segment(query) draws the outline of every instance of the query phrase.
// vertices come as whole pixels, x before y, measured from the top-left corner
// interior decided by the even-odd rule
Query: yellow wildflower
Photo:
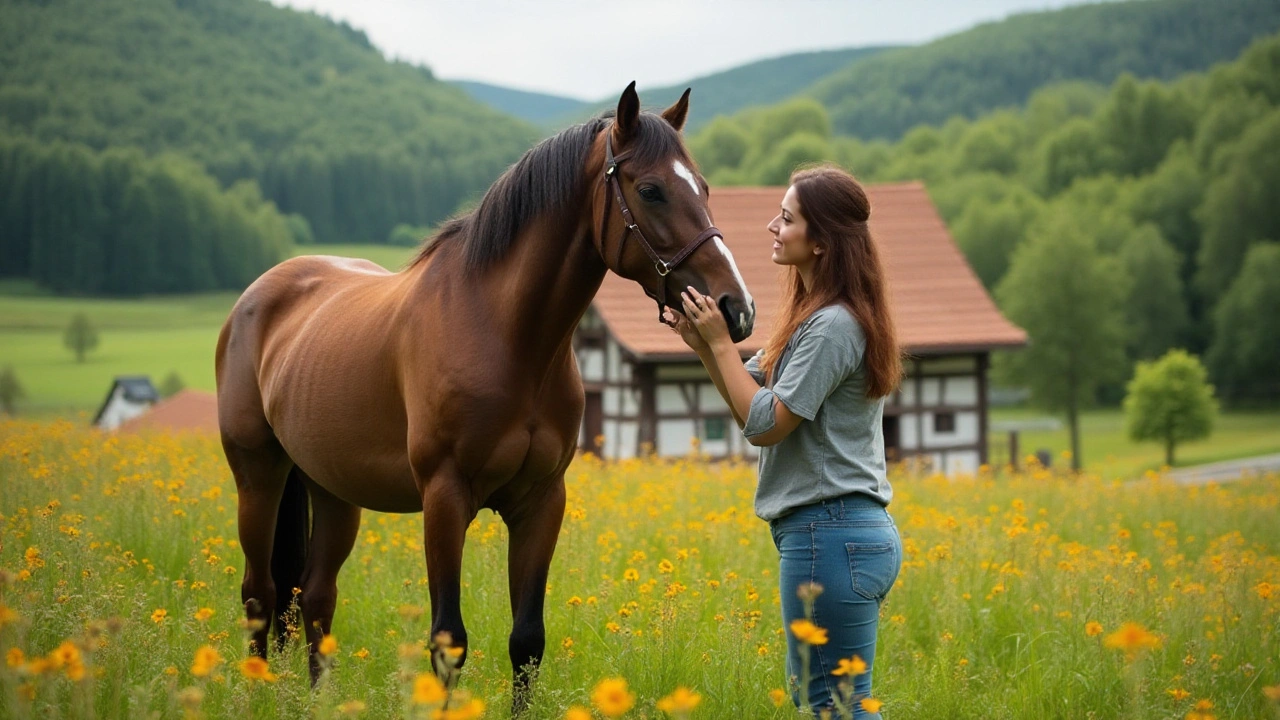
[[[203,622],[208,620],[216,613],[213,609],[205,607],[196,611],[193,616],[197,621]]]
[[[434,673],[421,673],[415,679],[412,698],[414,703],[428,705],[438,704],[444,701],[448,694],[444,686]]]
[[[1113,633],[1107,635],[1104,641],[1105,647],[1123,650],[1131,657],[1142,651],[1158,647],[1160,643],[1159,637],[1150,632],[1138,623],[1129,622]]]
[[[1094,637],[1103,633],[1104,629],[1100,623],[1093,621],[1091,621],[1085,624],[1085,634],[1090,637]]]
[[[163,623],[167,618],[168,613],[166,609],[161,608],[154,610],[150,617],[152,621],[157,624]]]
[[[801,642],[812,645],[825,645],[828,641],[827,632],[824,628],[819,628],[810,621],[806,619],[801,619],[790,622],[790,629],[794,636]]]
[[[620,678],[611,678],[600,681],[593,691],[591,697],[593,705],[606,716],[612,718],[620,717],[632,708],[635,702],[635,696],[627,690],[627,682]]]
[[[243,661],[240,665],[240,670],[245,677],[251,680],[259,680],[271,683],[276,681],[277,677],[274,673],[270,672],[267,661],[257,656],[253,656]]]
[[[217,666],[224,661],[216,649],[208,645],[204,645],[197,649],[191,669],[192,675],[198,677],[207,677]]]
[[[769,694],[770,699],[775,707],[781,707],[787,697],[786,692],[778,687],[770,691]]]
[[[867,665],[859,656],[855,655],[850,659],[841,658],[838,662],[838,667],[832,673],[834,676],[847,675],[851,677],[867,673]]]
[[[879,712],[883,704],[882,701],[871,698],[863,698],[860,702],[861,707],[865,712],[874,714]]]
[[[567,711],[563,720],[592,720],[590,712],[582,707],[574,706]]]
[[[338,641],[330,634],[323,635],[323,637],[318,646],[318,652],[323,656],[330,656],[337,652],[338,648]]]
[[[657,702],[657,708],[668,714],[674,715],[690,713],[699,703],[701,696],[684,687],[678,687],[675,691]]]
[[[10,649],[6,654],[6,662],[7,666],[12,668],[21,667],[25,662],[25,656],[22,650],[16,647]]]

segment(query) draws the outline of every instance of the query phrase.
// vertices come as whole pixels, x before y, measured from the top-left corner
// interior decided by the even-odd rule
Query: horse
[[[482,507],[499,514],[509,530],[509,588],[513,626],[509,638],[515,708],[526,694],[544,655],[544,590],[565,508],[565,471],[575,454],[585,400],[571,335],[609,271],[636,282],[657,303],[659,320],[672,321],[668,303],[689,285],[717,300],[736,342],[752,332],[756,307],[708,210],[708,189],[679,134],[689,111],[689,90],[661,113],[642,112],[633,81],[621,95],[616,109],[549,137],[528,151],[493,183],[473,211],[447,221],[402,270],[393,273],[370,261],[329,256],[296,256],[268,270],[243,292],[223,325],[215,354],[220,437],[238,494],[238,532],[245,560],[241,597],[250,624],[250,651],[266,659],[270,626],[283,644],[291,591],[298,594],[313,686],[320,675],[319,641],[332,630],[339,571],[357,539],[362,510],[422,514],[432,637],[447,631],[461,668],[469,639],[459,609],[464,533]]]

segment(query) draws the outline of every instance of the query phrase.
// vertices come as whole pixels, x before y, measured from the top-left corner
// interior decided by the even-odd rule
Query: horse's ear
[[[685,123],[688,114],[689,102],[689,97],[691,92],[691,88],[687,88],[677,102],[670,107],[663,111],[662,116],[677,132],[681,131]]]
[[[621,142],[625,142],[635,131],[638,125],[638,117],[640,109],[640,102],[635,89],[635,83],[633,80],[624,91],[620,98],[615,116],[616,131],[617,139]]]

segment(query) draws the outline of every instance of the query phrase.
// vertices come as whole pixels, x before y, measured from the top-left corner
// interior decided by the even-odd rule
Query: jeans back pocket
[[[848,542],[846,548],[848,553],[853,589],[868,600],[879,601],[883,600],[896,580],[900,565],[894,542],[876,542],[866,543]]]

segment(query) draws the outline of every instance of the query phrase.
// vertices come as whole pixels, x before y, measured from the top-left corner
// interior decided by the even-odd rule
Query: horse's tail
[[[292,606],[298,599],[294,589],[300,588],[308,551],[310,531],[309,495],[300,470],[295,466],[289,473],[278,509],[271,560],[271,574],[276,590],[276,610],[273,622],[278,645],[283,646],[288,638],[290,620],[293,616]],[[295,627],[295,631],[302,631],[300,619]]]

